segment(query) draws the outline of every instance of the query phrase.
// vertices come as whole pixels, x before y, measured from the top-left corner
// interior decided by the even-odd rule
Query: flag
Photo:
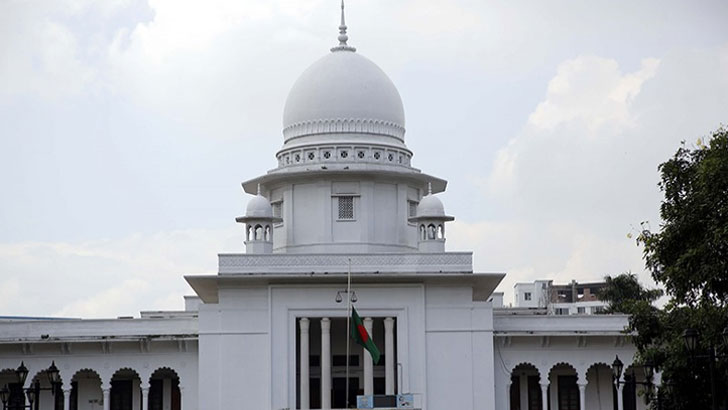
[[[364,325],[355,308],[352,305],[352,312],[351,319],[352,323],[351,332],[351,338],[369,352],[372,358],[374,364],[378,364],[380,357],[380,352],[369,335]]]

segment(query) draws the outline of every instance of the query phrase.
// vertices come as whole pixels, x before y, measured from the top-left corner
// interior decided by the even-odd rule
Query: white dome
[[[246,210],[245,218],[272,218],[273,214],[272,207],[270,203],[266,198],[259,194],[258,194],[249,201]]]
[[[423,197],[417,207],[416,214],[417,217],[445,217],[446,215],[444,210],[444,206],[440,199],[430,193],[429,195]]]
[[[285,105],[283,117],[284,136],[286,141],[299,136],[326,133],[368,133],[392,136],[403,141],[405,120],[402,100],[395,86],[386,74],[370,60],[351,50],[337,50],[320,59],[303,72],[290,91]]]

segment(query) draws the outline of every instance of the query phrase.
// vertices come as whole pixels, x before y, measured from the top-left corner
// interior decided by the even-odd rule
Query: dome
[[[404,142],[405,119],[402,100],[394,84],[384,72],[370,60],[347,48],[335,50],[317,61],[304,71],[294,84],[286,100],[283,117],[284,137],[286,141],[300,136],[329,133],[352,133],[379,134],[394,137]]]
[[[416,213],[417,217],[443,217],[447,215],[445,215],[444,206],[440,199],[435,196],[431,194],[423,197],[417,207]]]
[[[246,211],[245,218],[272,218],[273,214],[272,207],[270,203],[266,198],[259,194],[250,200],[247,206]]]

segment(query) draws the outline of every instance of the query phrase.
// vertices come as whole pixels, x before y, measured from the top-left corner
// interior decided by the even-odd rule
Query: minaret
[[[409,218],[409,221],[418,224],[418,247],[420,252],[437,253],[445,252],[445,222],[453,221],[454,217],[445,214],[444,207],[440,199],[433,195],[431,183],[428,183],[428,194],[422,198],[416,209],[416,216]]]
[[[246,224],[246,235],[245,239],[246,253],[253,254],[268,254],[272,253],[273,241],[273,224],[282,221],[282,219],[274,216],[271,204],[261,193],[261,188],[259,183],[257,195],[250,200],[247,206],[245,216],[235,218],[237,222]]]

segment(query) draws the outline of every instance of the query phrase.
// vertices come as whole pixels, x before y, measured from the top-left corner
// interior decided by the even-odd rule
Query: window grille
[[[274,202],[276,203],[272,203],[272,207],[273,215],[274,217],[281,218],[282,216],[282,202]]]
[[[331,157],[331,153],[329,151],[325,151],[324,154],[323,153],[325,159],[329,159]]]
[[[346,151],[341,151],[340,153],[340,157],[345,159],[346,158],[348,157],[348,152]]]
[[[416,217],[418,203],[415,201],[408,201],[408,216],[411,217]]]
[[[338,220],[354,220],[354,196],[339,196],[338,199]]]
[[[310,160],[314,160],[315,156],[316,155],[312,152],[308,153],[308,159]]]
[[[374,154],[374,158],[377,160],[379,160],[381,156],[382,155],[378,152],[375,152]]]
[[[364,151],[359,151],[357,154],[358,158],[360,159],[364,159],[365,155]]]

